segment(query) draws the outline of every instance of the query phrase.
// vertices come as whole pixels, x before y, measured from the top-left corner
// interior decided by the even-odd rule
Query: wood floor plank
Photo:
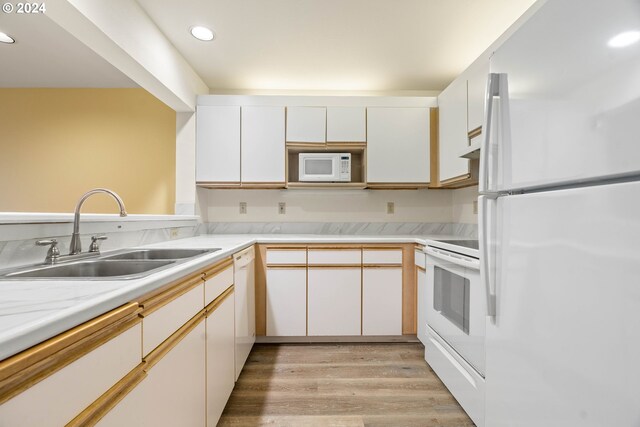
[[[256,345],[250,356],[229,400],[219,424],[221,426],[359,426],[435,426],[452,427],[473,426],[473,423],[424,360],[424,349],[420,344],[408,343],[386,344],[278,344]]]

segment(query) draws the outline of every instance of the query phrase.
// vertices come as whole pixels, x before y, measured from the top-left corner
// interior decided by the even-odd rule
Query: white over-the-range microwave
[[[322,182],[351,182],[351,153],[299,153],[299,181]]]

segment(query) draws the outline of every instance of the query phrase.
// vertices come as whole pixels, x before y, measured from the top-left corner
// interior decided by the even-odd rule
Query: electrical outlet
[[[471,202],[473,203],[473,214],[478,214],[478,202],[476,201]]]
[[[285,214],[286,212],[286,203],[284,202],[279,202],[278,205],[278,213],[281,214]]]
[[[247,214],[247,203],[245,202],[240,202],[239,205],[239,213],[242,214]]]
[[[387,202],[387,214],[394,214],[395,212],[395,206],[394,202]]]
[[[179,232],[178,228],[171,228],[170,231],[170,238],[177,238],[179,233]]]

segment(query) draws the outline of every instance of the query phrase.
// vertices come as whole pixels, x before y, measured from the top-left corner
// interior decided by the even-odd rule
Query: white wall
[[[472,187],[469,187],[452,191],[452,222],[457,223],[463,223],[478,224],[478,217],[477,213],[474,213],[474,202],[477,202],[478,193],[478,189],[477,185]]]
[[[452,222],[452,190],[408,190],[404,191],[378,190],[205,190],[206,208],[202,209],[205,222]],[[239,215],[239,202],[247,202],[247,214]],[[286,202],[286,214],[278,214],[278,202]],[[387,214],[387,202],[395,202],[395,214]]]

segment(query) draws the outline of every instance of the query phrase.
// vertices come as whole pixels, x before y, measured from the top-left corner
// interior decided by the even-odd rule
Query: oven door
[[[444,252],[431,251],[427,247],[427,324],[452,348],[467,362],[484,377],[485,359],[485,337],[486,303],[481,283],[479,268],[468,266],[474,264],[478,261],[470,257],[466,260],[447,256]]]

